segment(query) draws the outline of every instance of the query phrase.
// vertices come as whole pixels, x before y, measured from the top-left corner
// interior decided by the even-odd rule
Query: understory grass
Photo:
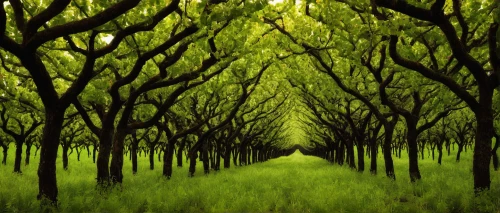
[[[149,160],[144,155],[139,158],[137,175],[132,175],[131,163],[126,156],[124,167],[124,184],[108,192],[100,193],[95,188],[96,167],[91,158],[87,158],[86,152],[82,153],[81,161],[76,161],[76,153],[71,154],[68,171],[63,170],[60,156],[57,162],[57,173],[59,192],[59,207],[56,212],[292,212],[500,212],[500,173],[492,170],[491,176],[492,180],[491,190],[479,197],[473,195],[472,152],[463,153],[461,162],[455,162],[455,152],[449,156],[445,152],[441,165],[429,158],[419,161],[422,180],[412,185],[409,180],[408,169],[408,161],[405,154],[401,159],[394,157],[397,178],[395,182],[386,178],[381,152],[378,157],[378,176],[369,174],[369,158],[366,159],[366,170],[363,174],[352,170],[345,165],[341,167],[316,157],[306,156],[297,151],[290,156],[242,167],[231,165],[231,169],[225,169],[205,175],[199,162],[195,177],[188,178],[187,164],[181,168],[174,167],[173,176],[169,181],[161,176],[162,163],[155,157],[155,170],[149,170]],[[40,212],[40,203],[35,199],[38,192],[38,181],[36,171],[38,164],[38,158],[32,159],[32,164],[22,167],[22,175],[13,173],[14,147],[10,147],[7,165],[0,165],[0,212]]]

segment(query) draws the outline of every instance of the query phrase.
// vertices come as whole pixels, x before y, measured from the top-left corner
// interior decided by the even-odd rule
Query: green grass
[[[231,168],[205,176],[199,163],[195,178],[187,178],[187,168],[174,168],[173,179],[167,180],[161,177],[161,163],[156,160],[156,171],[149,170],[149,162],[145,156],[139,157],[139,170],[137,175],[132,175],[130,161],[126,158],[124,169],[124,181],[123,186],[105,194],[98,193],[95,189],[95,166],[84,151],[80,163],[76,159],[76,152],[70,156],[69,171],[63,171],[61,158],[58,158],[57,171],[60,206],[58,212],[500,212],[500,173],[492,170],[492,190],[477,199],[473,195],[473,181],[471,169],[471,152],[463,153],[461,162],[456,164],[454,153],[450,156],[445,155],[441,166],[427,158],[419,163],[423,180],[415,184],[410,184],[407,169],[407,159],[395,159],[397,181],[393,182],[384,177],[383,157],[379,154],[379,175],[373,176],[367,171],[360,173],[353,171],[345,166],[333,165],[320,158],[305,156],[297,152],[290,156],[248,166]],[[0,212],[40,212],[40,206],[35,197],[38,191],[36,171],[39,159],[32,159],[32,165],[22,167],[23,175],[13,174],[14,147],[11,147],[7,166],[0,166]]]

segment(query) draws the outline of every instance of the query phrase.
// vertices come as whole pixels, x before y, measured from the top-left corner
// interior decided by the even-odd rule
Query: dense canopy
[[[456,162],[464,150],[473,150],[472,174],[475,179],[470,187],[478,194],[491,188],[491,169],[497,170],[500,127],[500,2],[480,0],[284,0],[280,1],[250,0],[130,0],[112,1],[90,0],[1,0],[0,15],[0,94],[0,145],[3,149],[3,165],[11,142],[15,147],[14,172],[20,173],[24,145],[27,165],[33,144],[40,152],[38,170],[38,198],[45,205],[58,205],[57,169],[68,169],[68,155],[76,150],[79,160],[82,150],[93,153],[97,185],[104,190],[121,183],[128,173],[122,166],[129,155],[136,174],[138,153],[148,153],[151,169],[155,168],[155,153],[162,156],[162,175],[169,180],[173,175],[173,158],[182,167],[183,157],[189,159],[189,176],[194,176],[198,157],[206,173],[234,164],[245,165],[291,154],[298,148],[305,154],[318,156],[361,172],[365,170],[365,155],[370,157],[369,172],[377,175],[377,154],[383,155],[385,175],[391,179],[404,178],[414,182],[425,180],[420,173],[419,162],[426,150],[437,150],[440,165],[444,149],[457,146]],[[401,150],[408,151],[408,171],[396,171],[393,163],[393,155],[401,157]],[[56,168],[56,159],[62,148],[63,168]]]

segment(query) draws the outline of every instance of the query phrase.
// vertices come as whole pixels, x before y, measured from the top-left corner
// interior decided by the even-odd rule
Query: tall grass
[[[57,162],[57,172],[60,205],[56,212],[500,212],[500,178],[499,172],[492,171],[492,190],[479,197],[473,197],[473,184],[471,152],[463,153],[461,162],[456,164],[454,153],[450,156],[445,153],[442,166],[427,158],[419,163],[423,180],[411,185],[407,171],[408,165],[406,156],[394,159],[397,178],[395,182],[385,178],[382,157],[379,153],[379,175],[373,176],[367,171],[360,173],[343,166],[333,165],[322,159],[303,155],[297,152],[290,156],[248,166],[227,168],[204,176],[200,163],[195,177],[187,178],[187,168],[174,168],[173,176],[169,181],[161,176],[161,163],[156,160],[156,170],[150,171],[148,159],[144,156],[139,158],[138,173],[132,176],[130,161],[126,160],[124,167],[124,184],[109,192],[101,193],[95,190],[95,164],[83,152],[80,163],[76,159],[76,152],[70,156],[69,169],[64,172],[60,157]],[[0,166],[0,212],[37,212],[41,210],[36,197],[38,190],[36,170],[39,159],[32,159],[32,165],[23,166],[21,175],[13,173],[14,147],[10,151],[7,166]]]

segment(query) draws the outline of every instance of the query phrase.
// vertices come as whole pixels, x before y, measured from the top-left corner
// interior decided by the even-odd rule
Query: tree
[[[428,78],[443,84],[447,87],[469,106],[476,116],[477,128],[475,139],[473,170],[474,178],[474,188],[477,193],[490,187],[490,171],[489,164],[491,157],[491,144],[494,133],[492,101],[495,89],[500,85],[500,59],[497,53],[498,39],[496,38],[499,26],[498,21],[492,14],[495,7],[486,4],[481,2],[475,2],[480,5],[484,5],[486,9],[480,12],[466,7],[458,0],[453,0],[450,8],[445,8],[446,0],[438,0],[426,8],[417,7],[405,1],[375,0],[376,5],[401,13],[413,18],[430,23],[430,27],[436,26],[446,38],[446,44],[453,55],[447,60],[456,62],[450,70],[447,64],[437,62],[432,48],[429,49],[430,57],[434,62],[431,67],[404,57],[398,51],[398,43],[399,39],[397,34],[391,34],[389,50],[392,59],[396,64],[415,71]],[[477,87],[478,101],[475,96],[460,86],[459,82],[453,79],[453,74],[458,71],[468,72],[473,76],[474,82]],[[480,24],[489,25],[486,31],[477,30],[474,26],[471,34],[469,30],[473,18],[464,18],[464,10],[470,17],[475,11],[481,20]],[[482,57],[471,52],[473,48],[488,52],[488,63],[482,63]],[[462,32],[458,33],[451,19],[446,16],[447,12],[452,12],[455,17]],[[480,35],[479,44],[474,41],[475,34]],[[428,39],[432,41],[432,37],[427,35]]]
[[[21,111],[20,114],[24,113],[28,113],[29,117],[18,115],[20,117],[11,117],[10,115],[6,115],[7,111],[6,106],[2,104],[2,109],[0,109],[0,118],[2,122],[1,129],[7,134],[13,138],[16,146],[16,153],[14,165],[14,172],[21,173],[22,148],[26,140],[29,136],[36,128],[43,123],[38,119],[36,114],[32,112]],[[12,118],[17,124],[17,126],[14,126],[8,123]],[[29,122],[32,123],[28,126],[24,124]],[[14,111],[10,113],[15,114]]]

